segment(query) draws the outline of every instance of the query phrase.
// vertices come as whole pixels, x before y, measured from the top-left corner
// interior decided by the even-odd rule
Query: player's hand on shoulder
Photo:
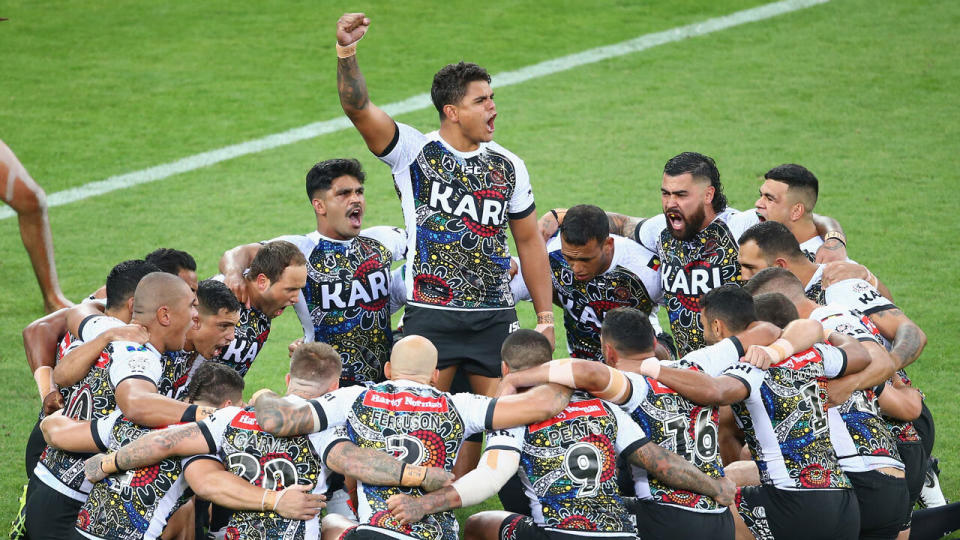
[[[741,362],[748,363],[762,370],[767,370],[774,362],[774,352],[768,347],[756,345],[751,345],[748,349],[745,355],[741,358]]]
[[[46,415],[50,415],[62,409],[65,405],[63,397],[59,390],[55,389],[48,393],[42,400],[43,412]]]
[[[337,41],[342,46],[348,46],[360,40],[366,32],[370,24],[370,19],[363,13],[346,13],[337,21]]]
[[[239,302],[249,308],[250,306],[250,300],[246,293],[246,287],[243,275],[239,272],[224,273],[223,282],[234,294]]]
[[[545,336],[548,340],[550,344],[552,351],[555,347],[555,332],[553,324],[538,324],[535,328],[535,330]]]
[[[821,279],[823,287],[827,287],[841,281],[848,279],[867,279],[868,275],[865,267],[859,264],[844,260],[840,261],[829,262],[824,266]]]
[[[558,220],[559,216],[565,215],[565,210],[556,210],[556,216],[553,211],[549,211],[542,216],[538,221],[538,229],[545,243],[555,234],[559,228],[560,224]]]
[[[387,507],[394,519],[400,522],[402,526],[420,521],[426,513],[425,507],[421,498],[405,494],[395,494],[387,499]]]
[[[86,479],[92,483],[95,483],[109,476],[102,470],[101,463],[107,454],[99,453],[85,460],[84,471]]]
[[[322,509],[326,506],[326,499],[324,495],[311,493],[314,484],[298,484],[286,488],[283,492],[287,492],[278,500],[276,512],[287,519],[293,519],[305,521],[312,519],[317,516]]]
[[[149,331],[143,326],[139,324],[128,324],[123,326],[112,328],[106,331],[109,335],[109,341],[126,341],[135,342],[141,344],[145,344],[150,338]]]
[[[427,467],[425,477],[420,486],[426,491],[433,491],[451,485],[456,478],[454,474],[438,467]]]

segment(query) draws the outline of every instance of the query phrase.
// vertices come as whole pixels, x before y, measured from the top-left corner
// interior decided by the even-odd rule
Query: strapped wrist
[[[401,468],[401,473],[400,486],[405,487],[417,487],[421,485],[425,479],[427,470],[426,467],[413,465],[407,465],[405,462]]]
[[[37,385],[41,400],[45,398],[49,393],[53,391],[55,386],[51,380],[53,368],[49,366],[39,366],[33,373]]]

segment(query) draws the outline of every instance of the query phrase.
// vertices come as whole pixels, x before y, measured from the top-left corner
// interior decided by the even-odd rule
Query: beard
[[[689,216],[685,216],[681,214],[684,224],[683,228],[679,230],[675,229],[668,224],[668,229],[671,235],[675,238],[682,241],[689,241],[701,230],[705,217],[705,209],[702,204],[698,209]]]

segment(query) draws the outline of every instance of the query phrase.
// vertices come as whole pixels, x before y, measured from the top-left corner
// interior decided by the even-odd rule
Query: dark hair
[[[189,403],[193,403],[197,401],[203,401],[219,404],[231,394],[242,394],[244,387],[244,381],[238,372],[229,366],[212,361],[207,361],[198,367],[189,384],[185,400]]]
[[[355,159],[336,158],[323,161],[316,164],[309,170],[306,176],[306,191],[309,199],[313,200],[317,191],[324,191],[330,189],[332,183],[335,179],[345,175],[351,176],[355,178],[362,184],[365,180],[365,174],[359,161]]]
[[[106,309],[113,309],[125,303],[134,293],[141,279],[149,273],[162,271],[156,265],[143,260],[138,259],[123,261],[112,268],[106,279]]]
[[[254,280],[259,274],[263,274],[272,282],[279,280],[284,270],[290,266],[306,264],[306,259],[298,247],[288,241],[278,240],[263,244],[250,264],[246,279]]]
[[[799,318],[799,314],[795,305],[785,296],[779,293],[765,293],[754,297],[754,303],[758,319],[772,323],[781,328],[784,328],[789,323]]]
[[[222,282],[212,279],[208,279],[199,282],[197,291],[197,295],[200,311],[207,315],[214,314],[218,314],[221,310],[225,309],[229,312],[237,312],[241,310],[242,306],[232,291]]]
[[[339,378],[342,368],[342,362],[339,354],[331,345],[321,342],[310,342],[299,345],[293,352],[290,364],[290,375],[295,378],[320,383]]]
[[[482,81],[491,82],[491,77],[485,69],[473,63],[466,63],[462,61],[456,64],[450,64],[442,68],[435,74],[431,90],[431,97],[442,121],[445,117],[443,110],[444,106],[448,104],[459,105],[466,94],[468,85],[475,81]]]
[[[519,329],[507,336],[501,347],[501,357],[510,369],[518,371],[541,365],[551,360],[552,356],[552,349],[548,340],[542,333],[529,329]]]
[[[722,212],[727,206],[727,202],[720,179],[720,175],[714,160],[708,156],[694,152],[683,152],[667,161],[664,167],[664,173],[670,176],[677,176],[689,173],[695,178],[707,179],[715,191],[712,201],[712,207],[715,212]]]
[[[623,307],[610,310],[605,314],[601,329],[601,335],[604,341],[608,343],[617,351],[626,354],[643,353],[653,351],[655,344],[655,333],[647,315],[634,308]]]
[[[776,267],[769,267],[755,274],[744,286],[744,290],[753,296],[757,296],[764,293],[777,292],[791,299],[796,299],[798,295],[803,296],[804,290],[804,285],[794,274],[784,268]]]
[[[584,204],[574,206],[568,209],[561,224],[560,229],[563,240],[571,244],[578,246],[586,245],[590,240],[595,240],[599,243],[604,242],[609,236],[609,221],[605,212],[597,206]]]
[[[172,274],[177,275],[181,269],[192,271],[196,272],[197,266],[195,260],[190,254],[184,251],[168,248],[159,248],[145,256],[145,261],[153,264],[160,268],[161,271]]]
[[[768,262],[778,257],[783,257],[794,260],[805,257],[796,238],[783,223],[772,221],[766,221],[754,225],[747,229],[740,237],[738,241],[741,246],[749,241],[755,242],[762,253],[762,255]]]
[[[744,330],[757,319],[753,297],[738,285],[729,283],[706,292],[700,299],[701,314],[710,319],[720,319],[732,333],[736,333]],[[709,321],[704,321],[705,325]]]
[[[806,205],[805,211],[811,211],[814,207],[818,198],[818,180],[813,173],[801,165],[795,164],[784,164],[773,168],[764,175],[765,179],[777,181],[787,184],[790,190],[798,190],[809,198],[809,206]]]

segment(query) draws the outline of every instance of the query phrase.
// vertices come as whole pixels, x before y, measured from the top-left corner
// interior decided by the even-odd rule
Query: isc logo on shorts
[[[513,321],[515,322],[511,322],[508,326],[508,333],[513,333],[518,330],[519,330],[520,326],[520,325],[519,321]]]

